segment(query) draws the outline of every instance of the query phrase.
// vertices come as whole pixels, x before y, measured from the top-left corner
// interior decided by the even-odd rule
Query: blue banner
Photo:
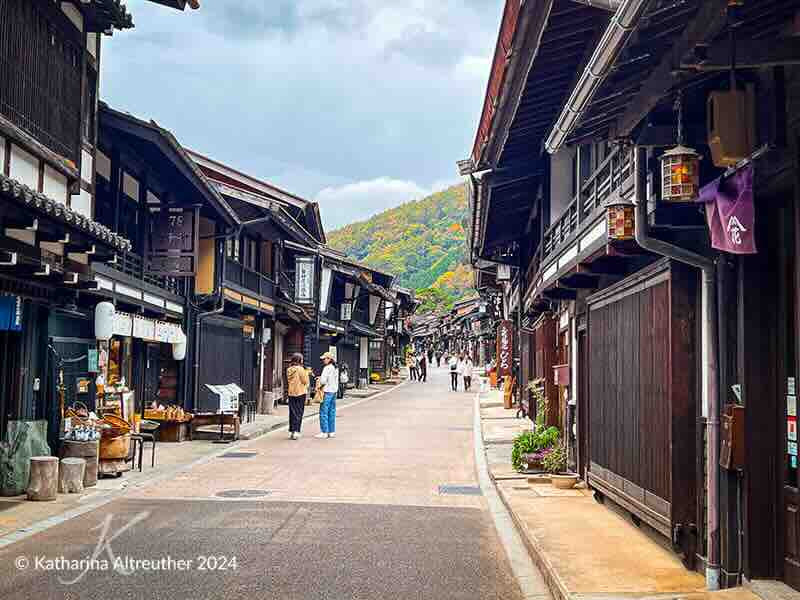
[[[17,296],[0,296],[0,331],[13,331],[17,332],[22,330],[22,298]]]

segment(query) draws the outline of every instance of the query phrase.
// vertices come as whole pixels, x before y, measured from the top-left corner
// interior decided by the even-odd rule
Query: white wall
[[[5,161],[5,157],[6,141],[4,137],[0,136],[0,172],[4,172]]]
[[[573,198],[572,191],[573,186],[572,179],[573,175],[572,166],[572,162],[576,152],[576,147],[566,147],[561,150],[551,157],[551,198],[550,221],[552,224],[562,215]]]
[[[84,24],[83,16],[79,10],[73,4],[66,2],[61,2],[61,9],[80,32],[83,32]]]
[[[67,178],[47,165],[44,166],[44,178],[43,193],[50,198],[66,205],[68,197]]]
[[[111,159],[102,152],[99,149],[96,154],[96,167],[97,173],[103,177],[110,182],[111,176]]]
[[[93,218],[92,211],[92,196],[88,191],[81,189],[80,195],[73,195],[71,198],[71,209],[88,218]]]
[[[39,160],[32,155],[16,145],[12,145],[10,168],[10,177],[28,186],[33,190],[38,191],[39,187]]]
[[[127,173],[124,173],[123,178],[123,189],[124,193],[134,200],[138,202],[139,198],[139,182],[133,177]]]
[[[92,154],[85,150],[82,150],[81,155],[81,176],[82,180],[89,184],[93,184],[93,159]]]

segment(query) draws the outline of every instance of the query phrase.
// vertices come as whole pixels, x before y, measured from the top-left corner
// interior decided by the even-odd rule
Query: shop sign
[[[352,318],[352,311],[353,309],[352,302],[343,302],[340,307],[340,321],[350,321]]]
[[[164,208],[153,216],[150,249],[148,258],[150,271],[155,274],[176,277],[187,277],[195,275],[199,240],[198,222],[199,218],[199,207],[187,208]]]
[[[129,337],[133,336],[133,318],[131,314],[120,312],[115,312],[112,325],[112,335],[124,337]]]
[[[503,281],[509,281],[511,278],[511,269],[510,265],[504,264],[498,264],[497,267],[497,272],[496,279],[498,282]]]
[[[133,337],[148,340],[155,340],[155,322],[145,318],[137,316],[133,316]]]
[[[156,321],[154,327],[154,335],[156,341],[164,343],[178,343],[182,341],[182,333],[181,328],[178,324],[161,321]]]
[[[314,297],[314,257],[298,256],[295,261],[295,301],[302,304],[309,304],[313,303]]]
[[[503,377],[511,374],[513,355],[513,337],[512,322],[508,320],[500,321],[498,326],[497,337],[498,376]]]
[[[787,417],[787,440],[797,442],[797,417]]]
[[[95,348],[89,348],[87,351],[88,364],[87,368],[87,372],[92,373],[97,373],[100,371],[99,366],[99,351]]]
[[[18,296],[0,296],[0,331],[13,331],[17,332],[22,330],[22,298]]]

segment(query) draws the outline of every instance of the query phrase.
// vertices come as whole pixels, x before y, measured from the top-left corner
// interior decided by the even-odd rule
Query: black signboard
[[[166,207],[153,215],[151,222],[151,236],[149,250],[149,270],[154,274],[175,277],[188,277],[196,275],[196,266],[199,241],[199,207]]]

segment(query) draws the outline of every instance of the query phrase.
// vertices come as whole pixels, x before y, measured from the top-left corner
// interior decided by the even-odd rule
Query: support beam
[[[735,44],[736,62],[736,69],[753,69],[794,65],[800,64],[800,40],[793,37],[787,37],[776,40],[772,43],[766,43],[762,40],[737,40]],[[681,68],[704,72],[729,71],[731,66],[731,47],[730,40],[723,40],[710,47],[700,46],[695,49],[693,56],[681,63]]]
[[[620,4],[620,0],[572,0],[573,2],[611,12],[615,12]]]
[[[708,43],[724,30],[727,22],[727,10],[728,0],[704,0],[694,19],[686,28],[681,36],[666,53],[659,64],[650,74],[644,82],[638,95],[633,99],[625,113],[617,119],[613,130],[615,136],[628,136],[631,132],[669,91],[675,83],[673,71],[696,46]]]

